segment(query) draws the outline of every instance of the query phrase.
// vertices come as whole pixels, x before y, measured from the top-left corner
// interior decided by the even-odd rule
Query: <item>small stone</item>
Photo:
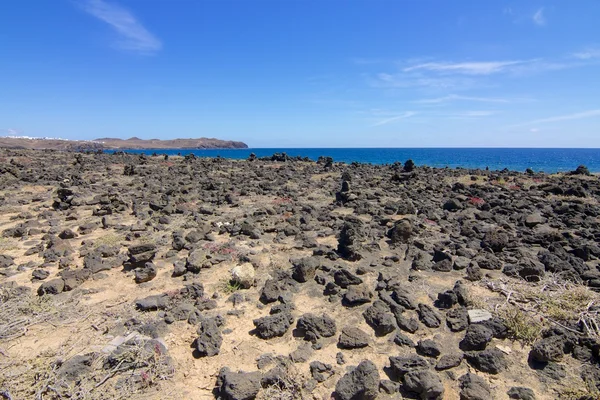
[[[471,309],[473,310],[468,310],[468,312],[469,322],[472,324],[481,322],[489,320],[492,318],[492,314],[488,311],[483,309]]]
[[[418,342],[416,349],[419,354],[429,357],[437,358],[441,353],[441,349],[438,343],[430,339],[426,339]]]
[[[241,288],[246,289],[250,288],[254,285],[255,281],[255,270],[254,266],[250,263],[244,263],[244,264],[234,267],[231,272],[232,277],[232,281],[238,284]]]
[[[339,338],[338,345],[341,348],[347,349],[362,348],[368,346],[369,342],[369,335],[360,329],[355,327],[348,326],[343,328],[341,334]]]

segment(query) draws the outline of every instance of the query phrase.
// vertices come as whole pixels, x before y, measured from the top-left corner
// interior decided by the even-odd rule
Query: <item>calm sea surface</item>
[[[518,171],[523,171],[528,168],[538,171],[548,172],[569,171],[576,169],[580,165],[586,165],[591,172],[600,172],[600,149],[578,149],[484,148],[253,148],[249,149],[219,149],[201,150],[181,149],[167,150],[161,149],[125,150],[130,153],[163,154],[175,155],[179,154],[184,155],[192,153],[200,157],[220,157],[236,159],[245,159],[252,153],[259,157],[269,156],[275,153],[284,152],[290,156],[301,156],[316,160],[320,156],[330,156],[337,162],[351,163],[355,161],[361,163],[384,164],[411,159],[418,165],[425,165],[433,167],[446,167],[483,168],[488,167],[492,170],[499,170],[505,168]]]

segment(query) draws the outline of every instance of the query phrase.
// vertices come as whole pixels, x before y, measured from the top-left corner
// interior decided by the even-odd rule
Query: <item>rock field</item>
[[[395,399],[600,399],[600,294],[600,180],[583,166],[568,174],[431,168],[408,162],[390,165],[342,164],[323,156],[317,162],[278,154],[262,159],[235,160],[139,155],[0,149],[0,399],[327,399],[350,400]]]

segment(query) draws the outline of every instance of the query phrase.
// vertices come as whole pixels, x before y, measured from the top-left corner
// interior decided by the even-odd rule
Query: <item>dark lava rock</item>
[[[315,275],[316,269],[318,268],[319,264],[316,258],[311,257],[307,257],[292,261],[293,267],[293,272],[292,277],[297,281],[303,283],[313,279]]]
[[[360,253],[360,244],[363,235],[362,228],[362,222],[356,218],[351,218],[346,221],[342,227],[339,237],[337,250],[342,258],[352,261],[357,261],[363,257]]]
[[[454,212],[460,210],[462,207],[462,203],[457,199],[449,199],[444,203],[443,208],[445,210]]]
[[[538,282],[544,277],[545,273],[545,266],[540,262],[536,260],[531,259],[527,260],[524,260],[518,264],[514,265],[506,265],[503,269],[503,274],[514,277],[520,277],[530,282]]]
[[[0,268],[7,268],[13,265],[14,265],[14,259],[10,256],[4,254],[0,254]]]
[[[71,358],[66,361],[60,366],[56,372],[58,376],[68,381],[72,382],[76,381],[81,377],[87,374],[93,372],[91,367],[96,355],[92,353],[83,355],[77,355]]]
[[[397,332],[395,336],[394,337],[394,343],[400,346],[414,347],[416,346],[414,342],[407,336],[401,332]]]
[[[140,283],[147,282],[153,279],[157,276],[158,269],[154,264],[150,262],[146,262],[144,266],[135,270],[135,282],[139,284]]]
[[[58,237],[62,239],[72,239],[77,237],[77,234],[70,229],[66,229],[59,233]]]
[[[462,308],[458,308],[450,310],[446,313],[446,319],[447,325],[451,331],[456,332],[466,330],[469,324],[468,319],[468,314],[466,308],[460,307]]]
[[[274,337],[283,336],[288,330],[293,323],[294,319],[289,312],[280,312],[275,314],[253,320],[257,336],[263,339],[269,339]]]
[[[492,319],[479,323],[492,331],[493,337],[500,339],[504,339],[508,337],[509,331],[506,325],[501,319],[497,317],[493,317]]]
[[[380,380],[379,373],[375,364],[368,360],[364,360],[355,368],[347,373],[339,379],[336,385],[335,392],[339,400],[374,400],[378,395],[378,391]]]
[[[443,399],[444,387],[442,381],[436,373],[432,371],[424,369],[418,369],[406,373],[403,378],[404,385],[403,386],[407,391],[419,394],[421,399]]]
[[[400,377],[402,377],[407,373],[411,371],[429,368],[429,364],[427,360],[417,355],[411,355],[406,357],[402,356],[393,356],[389,357],[391,368],[394,373]]]
[[[47,270],[37,269],[33,271],[32,272],[32,279],[37,280],[44,280],[48,278],[50,274]]]
[[[338,343],[338,347],[346,349],[362,348],[368,346],[369,342],[369,335],[360,329],[355,327],[347,326],[342,329],[342,331]]]
[[[312,378],[319,382],[323,382],[333,375],[334,373],[332,365],[323,363],[318,361],[314,361],[309,364]]]
[[[410,317],[411,318],[403,316],[405,315],[400,314],[396,314],[395,316],[396,322],[399,328],[405,331],[410,333],[414,333],[419,329],[419,325],[418,321],[414,318]]]
[[[396,321],[394,315],[390,311],[389,307],[381,300],[377,300],[362,313],[365,320],[374,330],[377,336],[383,336],[392,332],[396,329]]]
[[[436,304],[435,305],[440,308],[451,308],[456,304],[458,303],[458,298],[456,294],[453,290],[446,290],[446,291],[438,293],[437,298]]]
[[[401,306],[406,309],[413,310],[417,308],[417,302],[415,301],[413,292],[409,289],[403,286],[395,286],[392,292],[392,296],[393,300]]]
[[[260,230],[253,225],[253,224],[248,221],[245,221],[241,224],[240,229],[240,233],[244,235],[248,236],[252,239],[260,239],[261,235],[261,234]]]
[[[134,245],[128,248],[129,258],[130,262],[135,263],[142,263],[150,261],[153,259],[156,253],[156,245],[149,243]]]
[[[422,303],[418,305],[418,313],[420,321],[428,327],[431,328],[438,328],[441,322],[441,318],[433,308],[425,304]]]
[[[497,348],[493,348],[478,352],[468,352],[464,354],[470,364],[479,371],[492,374],[497,374],[507,369],[508,365],[505,354]]]
[[[64,281],[64,291],[70,291],[81,285],[81,284],[87,280],[92,276],[92,272],[87,269],[82,269],[72,270],[68,269],[60,272],[59,274]]]
[[[497,253],[502,251],[508,245],[509,241],[508,235],[504,232],[498,230],[494,230],[486,233],[482,241],[481,246],[483,248],[489,248]]]
[[[530,354],[532,360],[544,363],[552,361],[556,362],[563,359],[566,342],[565,344],[565,337],[560,335],[556,335],[538,340],[532,347]]]
[[[296,350],[290,353],[289,357],[292,362],[297,363],[302,363],[307,361],[311,356],[313,352],[313,349],[310,344],[306,343],[301,343]]]
[[[244,372],[232,372],[228,367],[224,367],[219,372],[217,380],[217,387],[220,397],[227,400],[253,400],[261,389],[261,373],[257,371],[248,373]]]
[[[354,286],[354,285],[349,287],[347,292],[344,294],[343,301],[344,305],[351,306],[355,306],[371,302],[373,297],[373,292],[365,285],[360,285]]]
[[[507,395],[508,395],[510,399],[523,400],[535,400],[536,398],[535,394],[532,389],[524,387],[512,387],[507,391]]]
[[[478,281],[482,279],[483,278],[483,274],[479,265],[475,263],[472,263],[467,267],[466,272],[467,276],[464,278],[470,281]]]
[[[339,269],[334,272],[334,280],[337,285],[343,288],[347,288],[351,285],[358,285],[364,282],[363,280],[346,269]]]
[[[473,259],[481,269],[492,270],[498,270],[502,269],[502,262],[494,254],[484,252]]]
[[[318,316],[314,314],[308,313],[300,317],[297,322],[297,329],[303,332],[306,340],[314,341],[323,337],[330,337],[335,335],[336,331],[336,325],[334,320],[325,314]]]
[[[297,284],[295,280],[286,272],[282,271],[276,271],[272,279],[268,279],[265,284],[261,291],[260,300],[264,303],[270,303],[278,300],[280,296],[285,295],[291,290],[295,288]]]
[[[411,223],[408,219],[403,219],[396,222],[393,227],[389,230],[387,234],[392,244],[408,243],[411,237],[413,232],[413,228]]]
[[[442,356],[438,361],[435,367],[436,370],[445,370],[449,369],[454,368],[460,365],[464,357],[462,353],[455,353],[451,354],[447,354]]]
[[[459,344],[460,349],[465,351],[480,350],[484,350],[493,337],[493,333],[490,329],[483,325],[479,324],[470,324],[464,337]]]
[[[588,168],[584,165],[579,165],[576,169],[576,170],[569,173],[572,175],[583,175],[590,176],[591,174]]]
[[[195,342],[195,346],[197,351],[200,356],[214,356],[219,354],[222,341],[222,335],[218,327],[217,320],[214,318],[207,318],[202,320],[197,332],[199,335]]]
[[[475,374],[471,373],[467,373],[459,378],[459,382],[461,390],[460,395],[460,400],[488,400],[493,398],[489,384],[481,377]]]
[[[186,260],[185,266],[188,271],[192,273],[199,273],[202,269],[206,269],[212,267],[212,263],[209,258],[205,251],[197,248],[190,252]]]
[[[448,260],[449,259],[445,259],[435,263],[432,268],[434,271],[443,272],[448,272],[452,271],[453,267],[452,261]]]
[[[398,392],[400,388],[400,384],[396,382],[394,382],[390,380],[381,380],[380,383],[380,392],[388,394],[393,394]]]
[[[416,348],[418,353],[425,356],[430,357],[437,358],[441,353],[441,348],[439,344],[434,341],[430,339],[426,339],[418,342]]]
[[[54,295],[61,293],[64,289],[64,280],[59,278],[45,282],[38,288],[37,292],[39,296],[47,294]]]

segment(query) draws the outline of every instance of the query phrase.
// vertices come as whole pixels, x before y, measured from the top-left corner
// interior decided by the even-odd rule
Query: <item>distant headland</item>
[[[9,148],[36,149],[47,149],[69,151],[92,150],[135,149],[241,149],[248,148],[247,144],[237,141],[224,140],[213,138],[197,138],[164,140],[156,139],[142,139],[134,137],[128,139],[110,138],[101,138],[93,140],[74,140],[46,137],[9,136],[5,137],[0,137],[0,147]]]

